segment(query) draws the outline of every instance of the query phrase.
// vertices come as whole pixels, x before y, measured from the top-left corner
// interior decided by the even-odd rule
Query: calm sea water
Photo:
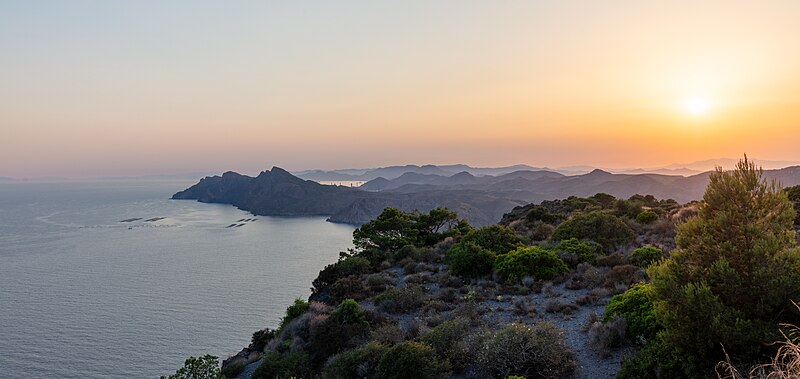
[[[253,330],[275,326],[294,297],[308,297],[310,284],[323,266],[337,260],[338,252],[351,246],[352,227],[324,222],[324,218],[288,218],[256,217],[230,206],[168,200],[171,194],[193,183],[138,181],[120,182],[39,184],[25,183],[0,183],[0,378],[153,378],[174,372],[188,356],[210,353],[222,357],[235,353],[248,344]],[[250,222],[236,222],[245,218],[258,218]],[[130,218],[143,218],[129,222],[119,222]],[[233,222],[244,226],[228,228]]]

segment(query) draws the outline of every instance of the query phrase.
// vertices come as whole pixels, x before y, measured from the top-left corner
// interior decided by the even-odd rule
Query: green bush
[[[372,273],[372,265],[369,259],[356,255],[349,255],[345,253],[340,253],[340,260],[323,268],[316,279],[312,282],[313,292],[318,292],[327,287],[333,284],[340,279],[352,275],[358,275]]]
[[[489,250],[484,248],[473,242],[467,241],[461,241],[453,246],[446,254],[445,260],[449,267],[450,272],[454,275],[471,278],[481,277],[491,273],[495,258],[495,253]]]
[[[585,214],[577,214],[558,226],[553,232],[552,239],[556,241],[561,241],[573,238],[581,240],[592,240],[601,244],[604,249],[609,251],[621,245],[631,242],[633,239],[633,231],[618,217],[606,212],[596,211]]]
[[[661,328],[656,319],[654,307],[649,297],[650,292],[652,292],[652,286],[648,284],[641,284],[635,284],[624,293],[613,296],[607,305],[602,320],[607,323],[616,315],[623,317],[626,321],[627,327],[627,335],[635,340],[642,340],[649,341],[655,338],[656,334]]]
[[[637,266],[646,268],[663,257],[663,251],[657,247],[649,246],[641,247],[634,250],[629,257],[628,260],[629,263]]]
[[[569,270],[567,266],[554,252],[535,247],[529,247],[519,248],[507,254],[498,256],[496,260],[495,267],[498,276],[508,281],[517,281],[526,276],[532,276],[538,280],[548,280]]]
[[[351,350],[346,351],[332,357],[325,366],[322,372],[322,378],[327,379],[371,378],[375,377],[378,364],[388,348],[384,345],[373,341],[368,343],[361,347]]]
[[[354,299],[346,299],[340,303],[340,305],[330,314],[330,318],[340,324],[366,324],[367,322],[366,318],[359,305]]]
[[[448,363],[450,368],[457,372],[461,372],[467,364],[469,359],[467,346],[465,342],[465,338],[468,332],[469,322],[461,318],[454,319],[445,321],[437,326],[421,337],[421,341],[431,346],[434,350],[441,361]]]
[[[416,378],[420,379],[431,378],[437,378],[443,374],[443,370],[436,357],[434,349],[428,345],[423,343],[411,341],[404,341],[388,349],[380,361],[377,368],[377,377],[387,379],[395,379]]]
[[[498,331],[482,336],[477,342],[477,362],[485,377],[504,377],[515,375],[533,378],[568,378],[572,376],[577,367],[574,353],[564,341],[563,332],[548,322],[542,322],[532,326],[516,323],[509,324]]]
[[[644,210],[636,215],[636,220],[638,223],[645,224],[649,224],[657,220],[658,218],[658,214],[651,210]]]
[[[556,224],[560,222],[564,218],[560,215],[549,211],[547,209],[541,206],[533,206],[528,212],[525,217],[528,222],[532,223],[538,221],[548,224]]]
[[[585,262],[592,264],[594,264],[598,254],[602,254],[602,247],[599,243],[592,241],[582,241],[575,238],[570,238],[559,242],[555,247],[555,250],[560,253],[576,254],[577,258],[575,265]]]
[[[197,358],[191,357],[185,360],[183,367],[177,370],[175,374],[168,376],[161,376],[160,379],[225,379],[220,370],[218,359],[218,357],[210,355],[206,355]]]
[[[763,172],[745,159],[738,164],[736,170],[728,172],[720,170],[712,174],[698,215],[678,225],[676,240],[677,247],[668,258],[647,269],[653,283],[653,296],[657,319],[665,328],[661,334],[666,344],[695,357],[710,367],[724,358],[722,345],[734,361],[750,361],[774,348],[765,344],[777,339],[778,323],[797,324],[800,320],[791,302],[800,300],[800,257],[792,229],[795,213],[785,192],[763,180]]]
[[[279,330],[281,329],[294,319],[300,316],[308,310],[310,306],[307,302],[303,300],[298,298],[294,302],[291,306],[288,307],[286,311],[286,315],[282,318],[280,323]]]
[[[488,226],[469,232],[460,240],[465,243],[471,242],[496,254],[504,254],[522,245],[521,241],[514,231],[508,227],[495,224],[495,225]]]
[[[262,362],[256,369],[251,377],[253,379],[288,379],[294,377],[312,377],[313,373],[308,355],[304,352],[297,352],[281,353],[270,351],[264,354],[261,361]]]
[[[623,360],[620,370],[617,374],[617,379],[654,379],[673,378],[696,379],[705,379],[713,377],[712,369],[708,367],[703,368],[692,354],[682,353],[666,345],[659,337],[647,343],[643,348],[637,351],[634,355]]]

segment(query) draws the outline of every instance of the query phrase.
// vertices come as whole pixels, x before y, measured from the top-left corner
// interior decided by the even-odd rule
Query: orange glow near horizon
[[[153,4],[51,3],[45,8],[21,1],[0,6],[0,152],[0,176],[90,176],[234,170],[251,172],[277,165],[290,169],[370,167],[398,164],[436,164],[465,163],[481,167],[524,163],[536,166],[650,167],[721,157],[750,156],[767,160],[800,161],[796,146],[800,133],[800,57],[795,36],[800,35],[800,3],[789,1],[749,4],[737,2],[598,2],[564,1],[483,3],[466,1],[374,3],[348,7],[329,4],[233,4],[199,1],[157,8]]]

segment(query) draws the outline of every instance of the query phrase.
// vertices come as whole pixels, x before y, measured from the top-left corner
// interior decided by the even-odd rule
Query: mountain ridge
[[[650,194],[663,199],[671,198],[682,203],[700,199],[708,182],[709,172],[702,173],[686,177],[682,176],[657,174],[616,174],[598,169],[586,174],[570,176],[545,170],[529,171],[523,170],[496,176],[475,176],[467,172],[459,172],[449,176],[414,172],[402,175],[394,179],[378,178],[364,184],[361,188],[327,185],[299,178],[278,166],[252,177],[229,171],[219,176],[205,177],[196,184],[173,195],[172,199],[189,199],[203,202],[229,204],[258,215],[275,216],[327,216],[331,222],[361,224],[374,218],[386,207],[393,207],[406,211],[420,210],[424,212],[436,207],[448,207],[473,224],[481,226],[496,223],[504,213],[516,206],[572,196],[586,197],[601,192],[620,198],[628,198],[636,194]],[[776,170],[765,170],[765,179],[774,179],[787,186],[800,184],[800,165]]]

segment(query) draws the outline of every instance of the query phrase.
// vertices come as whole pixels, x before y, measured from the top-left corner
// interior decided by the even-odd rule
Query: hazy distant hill
[[[440,175],[447,176],[462,172],[466,172],[472,175],[479,176],[490,175],[494,176],[521,170],[539,170],[542,168],[537,168],[526,165],[517,165],[504,167],[490,168],[477,168],[462,164],[456,164],[454,165],[427,165],[419,166],[415,165],[393,166],[372,169],[360,170],[348,169],[327,171],[319,170],[313,170],[297,172],[295,173],[298,177],[309,180],[320,181],[348,180],[357,181],[369,181],[380,177],[388,179],[393,179],[407,173],[413,173],[431,175]]]
[[[318,181],[369,181],[377,178],[394,179],[406,173],[447,176],[462,172],[468,173],[474,176],[498,176],[518,171],[546,171],[558,173],[568,176],[582,175],[598,169],[617,174],[656,174],[690,176],[713,170],[718,166],[728,169],[733,168],[740,159],[726,158],[717,158],[700,161],[656,167],[644,168],[618,168],[614,169],[590,166],[569,166],[553,168],[543,167],[535,167],[523,164],[502,167],[488,168],[472,167],[464,164],[442,165],[410,165],[363,169],[312,170],[295,172],[294,175],[304,179]],[[775,161],[752,159],[756,164],[766,169],[778,169],[793,166],[800,165],[800,162],[790,161]]]
[[[662,199],[671,198],[683,203],[701,198],[708,182],[709,172],[686,177],[674,175],[650,174],[615,174],[597,169],[585,174],[569,176],[546,170],[523,170],[492,176],[477,176],[465,171],[447,175],[411,172],[406,172],[392,179],[378,177],[357,188],[322,185],[313,181],[299,178],[280,168],[273,167],[271,171],[264,171],[255,178],[227,171],[223,176],[206,177],[193,186],[174,195],[173,199],[192,199],[204,202],[231,204],[259,215],[292,216],[325,215],[335,222],[359,224],[374,218],[386,207],[394,207],[407,211],[416,210],[427,211],[435,207],[444,206],[456,211],[475,225],[486,225],[494,223],[515,206],[573,196],[589,196],[602,191],[619,198],[627,198],[635,194],[650,194]],[[787,186],[800,184],[800,166],[765,171],[766,178],[777,180]],[[423,166],[426,172],[438,172],[442,170]],[[398,172],[394,169],[383,172]]]

